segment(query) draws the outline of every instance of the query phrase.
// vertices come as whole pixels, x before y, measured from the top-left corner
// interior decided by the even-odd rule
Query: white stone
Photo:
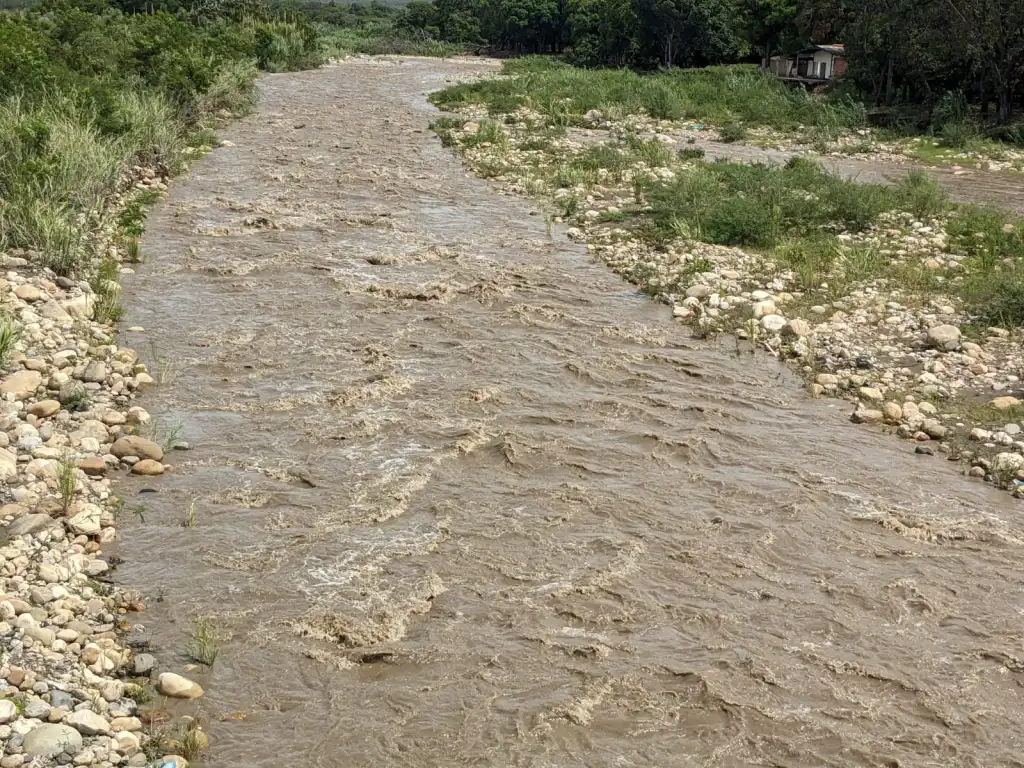
[[[1010,452],[1004,452],[996,455],[993,464],[993,470],[1000,472],[1015,472],[1024,467],[1024,455]]]
[[[81,733],[89,736],[108,733],[110,729],[109,722],[104,718],[98,714],[89,710],[83,709],[72,713],[66,716],[63,722],[67,725],[74,727]]]
[[[72,754],[78,753],[82,747],[82,736],[77,730],[66,725],[48,724],[36,727],[26,735],[23,744],[23,748],[26,755],[35,756],[54,756],[64,752]]]
[[[0,699],[0,723],[7,723],[15,719],[18,714],[16,705],[8,699]]]
[[[87,504],[83,510],[68,520],[68,526],[73,533],[83,535],[93,535],[99,533],[101,527],[102,509],[96,505],[92,504]]]
[[[7,481],[13,480],[17,478],[17,455],[13,452],[6,449],[0,449],[0,480]]]
[[[927,341],[930,346],[940,349],[947,350],[954,350],[960,347],[961,332],[956,326],[948,325],[939,325],[927,330]]]
[[[164,695],[176,698],[194,699],[203,695],[203,690],[198,684],[178,674],[166,672],[159,675],[157,687],[159,692]]]

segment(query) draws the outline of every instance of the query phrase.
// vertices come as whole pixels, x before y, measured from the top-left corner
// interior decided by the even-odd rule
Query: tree
[[[799,11],[796,0],[742,0],[739,9],[743,14],[743,21],[746,37],[753,49],[761,53],[762,66],[767,68],[773,55],[780,51],[780,44],[784,36],[789,35],[795,37],[796,23]]]
[[[635,60],[638,52],[639,21],[636,14],[633,0],[571,0],[568,13],[567,34],[571,42],[573,62],[587,66],[603,66],[622,67]]]
[[[736,59],[745,52],[746,46],[739,34],[739,18],[728,0],[636,0],[636,12],[648,40],[656,43],[662,66],[689,66],[700,63],[717,63]]]
[[[957,37],[965,42],[967,55],[983,78],[986,85],[990,85],[996,97],[998,122],[1003,125],[1012,121],[1015,107],[1015,96],[1024,78],[1024,0],[944,0],[943,5],[954,22]]]

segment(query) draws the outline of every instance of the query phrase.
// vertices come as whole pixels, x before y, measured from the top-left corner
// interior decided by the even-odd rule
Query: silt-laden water
[[[355,60],[318,71],[265,77],[259,111],[224,132],[233,144],[206,157],[151,214],[144,246],[148,262],[130,287],[130,343],[158,358],[162,385],[142,403],[167,425],[180,422],[194,451],[175,454],[177,469],[142,496],[147,522],[126,528],[121,579],[150,596],[144,620],[164,668],[181,670],[191,616],[212,615],[228,635],[211,674],[198,674],[213,743],[205,765],[256,768],[336,766],[993,766],[1022,764],[1022,509],[1011,498],[956,475],[954,465],[847,422],[847,403],[808,400],[783,365],[721,344],[692,341],[666,308],[648,301],[545,223],[529,204],[470,176],[430,132],[426,93],[489,64],[436,60]],[[131,500],[145,485],[133,479],[120,488]],[[195,499],[197,527],[179,525]]]

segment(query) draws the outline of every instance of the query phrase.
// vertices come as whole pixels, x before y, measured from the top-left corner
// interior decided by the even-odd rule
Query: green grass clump
[[[668,184],[653,184],[647,195],[652,207],[654,241],[663,242],[681,235],[715,244],[771,248],[786,240],[818,237],[841,229],[854,232],[865,231],[885,211],[911,209],[918,215],[943,211],[947,204],[939,188],[926,179],[915,177],[896,187],[855,183],[827,173],[811,161],[796,158],[784,166],[724,162],[704,163]]]
[[[349,28],[323,24],[318,26],[325,53],[330,57],[335,58],[358,54],[373,55],[402,55],[423,56],[444,58],[456,55],[466,49],[463,45],[442,41],[429,37],[417,37],[397,29],[390,23],[384,21],[374,24],[369,23],[353,28]]]
[[[70,455],[64,455],[57,463],[57,483],[63,514],[67,515],[77,493],[77,466],[73,459]]]
[[[219,654],[220,646],[220,634],[218,628],[210,619],[202,617],[195,617],[191,637],[187,645],[186,650],[191,659],[207,667],[213,666]]]
[[[127,683],[124,688],[124,693],[125,697],[130,699],[141,705],[147,704],[151,702],[153,697],[149,688],[145,686],[132,683]]]
[[[120,265],[116,260],[109,258],[104,258],[100,262],[89,282],[94,294],[93,319],[101,323],[115,323],[122,317],[124,310],[120,302],[121,288],[119,283]]]
[[[997,209],[979,206],[963,206],[955,211],[947,226],[952,248],[967,255],[962,293],[967,310],[982,324],[1004,327],[1024,327],[1024,221]]]
[[[729,143],[733,143],[742,141],[746,139],[748,134],[747,130],[741,123],[735,122],[730,122],[723,125],[719,132],[719,137],[722,142]]]
[[[34,104],[20,97],[13,97],[0,104],[0,245],[28,248],[38,252],[43,263],[59,274],[70,274],[89,256],[89,245],[84,235],[89,223],[97,220],[103,209],[104,199],[113,192],[119,171],[132,155],[124,141],[102,135],[89,115],[68,98],[56,94]]]
[[[10,317],[3,317],[0,321],[0,369],[4,369],[9,361],[11,356],[15,350],[17,342],[20,338],[20,331],[15,327]]]

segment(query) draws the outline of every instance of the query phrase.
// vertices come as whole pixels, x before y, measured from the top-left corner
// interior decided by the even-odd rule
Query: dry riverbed
[[[124,516],[145,514],[141,507],[123,504],[114,494],[111,481],[123,472],[156,477],[171,468],[170,450],[186,448],[171,425],[161,425],[133,401],[137,393],[155,382],[136,351],[116,343],[109,302],[117,288],[58,276],[34,265],[33,253],[10,252],[1,256],[5,272],[0,281],[0,304],[5,320],[0,340],[7,359],[0,385],[0,477],[3,481],[0,543],[0,767],[66,765],[93,767],[165,765],[187,766],[187,759],[172,754],[177,748],[193,753],[206,741],[195,720],[185,719],[170,725],[167,710],[143,706],[158,695],[190,699],[203,693],[197,684],[161,668],[148,652],[144,628],[136,623],[145,606],[137,594],[114,587],[111,577],[119,561],[110,551]],[[167,187],[154,169],[136,168],[123,180],[122,193],[110,202],[114,214],[138,195],[155,196]],[[102,231],[104,258],[125,263],[121,271],[130,272],[131,251],[114,244],[114,223]]]
[[[981,322],[959,297],[975,251],[949,232],[957,224],[940,202],[928,216],[897,208],[880,214],[870,225],[855,231],[841,230],[825,258],[809,252],[803,241],[765,251],[706,244],[694,238],[685,225],[672,221],[677,236],[653,246],[643,233],[652,195],[703,166],[703,149],[688,150],[677,131],[641,115],[614,121],[596,111],[586,114],[589,130],[557,131],[543,115],[522,107],[513,114],[489,116],[485,110],[471,107],[434,125],[445,142],[457,150],[477,173],[546,202],[552,221],[570,223],[568,235],[645,292],[673,305],[675,316],[704,338],[726,332],[742,342],[793,362],[813,396],[842,397],[850,402],[852,420],[905,438],[919,455],[940,455],[963,463],[963,472],[1024,496],[1024,444],[1020,377],[1024,363],[1018,331]],[[995,235],[1019,239],[1019,223],[1009,219]]]

